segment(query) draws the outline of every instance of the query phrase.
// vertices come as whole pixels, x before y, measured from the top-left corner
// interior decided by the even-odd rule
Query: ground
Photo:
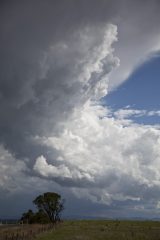
[[[79,221],[65,221],[58,226],[53,230],[47,233],[42,234],[35,239],[38,240],[160,240],[160,222],[156,221],[117,221],[119,220],[113,221],[107,221],[109,220],[104,221],[100,220],[99,221],[91,220],[89,221],[83,220]]]

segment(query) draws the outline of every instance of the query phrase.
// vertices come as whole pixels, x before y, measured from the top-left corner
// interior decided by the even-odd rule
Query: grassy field
[[[0,225],[0,240],[30,240],[37,235],[38,235],[43,232],[47,232],[51,229],[53,229],[53,225],[50,224],[46,225],[48,224],[43,225],[37,224],[29,225],[31,224],[26,224],[22,225],[19,224],[15,225]]]
[[[90,220],[90,221],[83,220],[81,221],[66,221],[58,226],[56,229],[42,235],[36,238],[36,240],[160,240],[160,222],[150,221],[103,221],[99,220],[99,221]]]

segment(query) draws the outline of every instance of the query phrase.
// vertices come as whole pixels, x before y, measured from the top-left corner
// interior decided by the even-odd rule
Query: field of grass
[[[80,221],[66,221],[59,225],[56,229],[49,232],[43,234],[36,238],[36,240],[160,240],[160,222],[152,221],[108,221],[82,220]]]
[[[36,235],[38,235],[43,232],[47,232],[51,229],[53,229],[53,225],[49,224],[42,225],[40,224],[31,224],[33,225],[27,224],[22,225],[18,224],[16,225],[10,224],[12,225],[0,225],[0,240],[29,240],[33,239]]]

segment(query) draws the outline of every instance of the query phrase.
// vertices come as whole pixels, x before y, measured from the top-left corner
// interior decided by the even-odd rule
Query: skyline
[[[59,1],[43,0],[22,1],[0,1],[0,61],[1,65],[0,78],[0,184],[0,217],[17,217],[23,212],[32,207],[32,200],[36,195],[49,191],[59,192],[66,200],[64,216],[74,215],[95,217],[126,218],[138,217],[147,218],[157,218],[160,213],[160,100],[159,92],[160,86],[160,18],[159,13],[160,5],[157,0],[150,1],[146,0],[137,1],[125,0],[95,0]]]

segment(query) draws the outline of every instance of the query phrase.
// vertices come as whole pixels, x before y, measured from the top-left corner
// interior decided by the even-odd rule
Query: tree
[[[44,224],[50,223],[50,220],[46,214],[46,213],[43,212],[43,210],[39,210],[38,212],[34,213],[34,215],[31,220],[31,223],[35,223]]]
[[[52,223],[57,223],[55,222],[60,221],[60,215],[62,211],[64,208],[64,200],[62,200],[60,195],[56,193],[52,192],[47,192],[43,194],[36,197],[34,201],[33,202],[37,207],[37,208],[45,213],[48,217]]]
[[[23,213],[22,217],[21,217],[20,221],[23,221],[23,223],[31,224],[35,223],[46,224],[44,223],[49,223],[50,221],[50,220],[46,214],[41,210],[38,210],[40,211],[34,213],[33,211],[29,209],[28,212]]]
[[[32,219],[34,215],[33,211],[30,209],[29,208],[28,212],[23,213],[22,218],[21,216],[21,221],[23,221],[23,223],[30,223],[28,224],[32,223]]]

